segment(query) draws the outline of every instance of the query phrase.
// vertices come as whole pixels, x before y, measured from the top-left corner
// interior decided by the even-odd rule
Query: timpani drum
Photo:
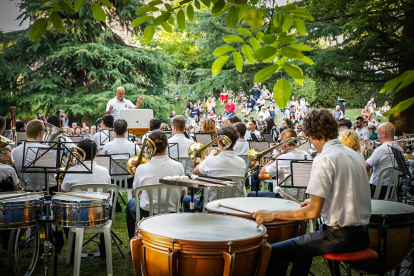
[[[300,209],[300,204],[290,200],[272,198],[258,197],[241,197],[237,198],[229,198],[216,200],[206,203],[204,207],[208,213],[217,213],[226,215],[242,217],[254,220],[252,216],[247,214],[222,207],[218,208],[215,207],[216,203],[253,213],[260,210],[277,211],[283,211],[296,209]],[[300,236],[306,233],[307,224],[306,221],[273,220],[275,221],[263,223],[267,230],[268,237],[267,241],[271,244]]]
[[[394,202],[381,200],[375,200],[371,200],[372,212],[369,225],[370,243],[369,248],[376,251],[379,256],[377,259],[360,262],[351,262],[352,268],[365,274],[373,274],[386,273],[398,267],[409,253],[413,243],[414,210],[413,206],[398,202]]]
[[[141,220],[138,224],[138,235],[131,240],[131,251],[135,274],[137,276],[145,275],[150,276],[216,276],[231,275],[244,276],[265,275],[270,255],[271,246],[266,242],[266,230],[264,226],[257,227],[256,222],[246,219],[215,214],[187,213],[176,213],[159,215]]]
[[[2,192],[0,195],[0,230],[7,230],[14,229],[27,228],[36,225],[39,217],[40,208],[42,200],[42,194],[31,194],[27,192]],[[12,196],[21,195],[22,194],[29,194],[26,196],[9,199],[1,199],[3,198]]]
[[[110,197],[108,193],[92,192],[71,192],[67,194],[86,196],[94,198],[96,199],[87,199],[82,197],[78,197],[58,194],[52,197],[52,208],[54,220],[54,224],[63,227],[92,227],[102,225],[108,222],[110,211]]]

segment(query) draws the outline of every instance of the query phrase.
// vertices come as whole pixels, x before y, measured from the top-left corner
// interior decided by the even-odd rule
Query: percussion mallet
[[[88,199],[97,199],[97,198],[85,196],[81,195],[73,194],[58,192],[53,192],[53,193],[61,195],[76,197],[78,197]]]
[[[251,215],[253,215],[253,213],[242,210],[227,206],[223,205],[218,202],[214,204],[214,207],[218,209],[221,207],[229,209],[240,212]]]
[[[274,188],[274,192],[275,194],[277,193],[281,193],[289,198],[294,201],[300,204],[301,204],[301,202],[291,196],[284,192],[282,190],[279,186],[277,186]]]

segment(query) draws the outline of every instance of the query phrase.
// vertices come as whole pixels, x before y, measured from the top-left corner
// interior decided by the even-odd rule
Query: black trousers
[[[386,192],[388,188],[388,186],[382,186],[380,192],[378,199],[384,199],[386,194]],[[372,199],[375,193],[376,187],[376,185],[374,185],[370,184],[371,192],[371,197]]]
[[[322,230],[311,233],[292,239],[273,244],[266,276],[282,275],[286,275],[288,265],[291,261],[293,264],[290,275],[299,276],[307,276],[312,263],[312,257],[330,253],[334,254],[355,252],[367,248],[370,242],[369,232],[367,226],[351,226],[339,228],[333,228],[323,225]]]

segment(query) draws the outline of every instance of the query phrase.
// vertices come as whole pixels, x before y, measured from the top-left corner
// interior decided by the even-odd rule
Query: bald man
[[[387,167],[392,167],[393,165],[394,157],[385,154],[392,152],[389,146],[391,146],[401,151],[404,151],[398,144],[398,143],[394,141],[395,129],[394,125],[390,122],[386,122],[378,126],[378,138],[381,144],[365,162],[367,171],[373,167],[373,172],[369,181],[371,189],[371,198],[374,194],[378,183],[378,177],[381,170]],[[390,180],[391,172],[384,173],[379,199],[383,199],[385,196],[388,184]]]
[[[229,126],[230,125],[230,121],[229,117],[223,117],[222,120],[222,127]]]
[[[141,105],[145,98],[141,97],[140,96],[137,100],[137,105],[135,105],[129,100],[125,99],[125,89],[122,87],[118,87],[116,91],[116,97],[108,101],[106,109],[106,114],[110,114],[114,117],[114,121],[121,118],[120,110],[127,109],[140,109]]]

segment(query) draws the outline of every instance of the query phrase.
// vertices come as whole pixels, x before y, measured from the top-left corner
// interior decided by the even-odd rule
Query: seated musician
[[[160,129],[161,125],[161,121],[157,118],[154,118],[150,120],[150,124],[149,131],[143,135],[142,140],[143,142],[144,138],[148,137],[151,132],[156,130]]]
[[[43,122],[39,120],[35,119],[28,122],[26,131],[28,143],[23,143],[13,149],[12,154],[13,159],[16,167],[19,172],[23,165],[27,166],[33,162],[36,158],[37,151],[40,147],[45,149],[50,148],[40,143],[42,140],[45,131]],[[30,173],[24,173],[22,177],[27,184],[26,191],[30,192],[35,191],[39,186],[41,191],[45,191],[45,184],[44,180],[40,181],[44,177],[43,173],[36,174]],[[57,191],[57,184],[55,180],[53,174],[48,174],[49,194],[52,194],[53,191]],[[22,159],[24,155],[25,160]],[[31,181],[34,180],[34,183]],[[24,154],[24,150],[26,151]]]
[[[0,136],[3,133],[6,128],[6,118],[2,117],[0,117]],[[6,155],[10,158],[11,158],[11,154],[9,150],[5,150],[0,154],[4,154]],[[6,148],[11,150],[11,145],[7,145]]]
[[[303,202],[300,209],[285,211],[270,211],[262,210],[252,214],[258,224],[278,219],[287,220],[297,220],[316,219],[321,215],[325,222],[321,230],[288,240],[273,244],[268,267],[266,275],[286,275],[287,266],[289,262],[293,262],[290,274],[296,276],[307,275],[311,266],[313,257],[329,253],[334,254],[356,252],[368,247],[370,239],[367,225],[371,214],[371,205],[369,184],[364,163],[359,154],[345,146],[338,139],[338,125],[332,114],[326,110],[312,110],[303,121],[303,130],[320,154],[314,159],[310,179],[306,193],[310,194],[310,198]]]
[[[103,149],[103,148],[106,144],[110,142],[110,131],[108,130],[112,130],[114,125],[114,118],[111,114],[107,114],[102,117],[101,128],[102,128],[101,132],[96,133],[94,137],[94,140],[97,146],[98,152]]]
[[[343,118],[341,119],[340,119],[338,123],[339,125],[339,131],[349,129],[353,128],[352,127],[352,122],[348,119]]]
[[[236,155],[233,149],[234,146],[238,140],[239,134],[233,126],[227,126],[218,130],[217,136],[224,135],[231,139],[232,145],[227,149],[215,156],[209,156],[193,170],[193,174],[202,176],[205,175],[215,177],[227,177],[231,176],[244,177],[246,172],[246,165],[244,160]],[[203,201],[199,196],[194,196],[195,210],[201,213]],[[208,188],[208,197],[209,201],[217,199],[217,188]],[[190,209],[191,196],[185,196],[183,200],[184,211],[189,213]],[[239,197],[241,194],[244,181],[237,184],[235,195],[235,197]],[[223,143],[219,141],[219,147],[223,147]]]
[[[19,180],[17,175],[16,172],[12,166],[5,164],[1,163],[1,159],[0,161],[0,183],[1,185],[3,181],[6,181],[6,178],[10,177],[12,179],[14,187],[14,191],[19,191]],[[3,185],[0,190],[3,192],[5,191],[5,187]]]
[[[386,122],[378,126],[378,139],[381,144],[365,162],[367,171],[372,168],[373,170],[369,183],[371,188],[371,196],[373,196],[375,192],[378,183],[378,177],[381,170],[387,167],[392,167],[393,165],[394,157],[385,154],[392,152],[389,146],[396,148],[398,150],[403,151],[403,150],[398,143],[394,141],[395,129],[394,125],[390,122]],[[379,199],[384,199],[390,179],[391,175],[390,170],[383,175],[383,180],[381,184],[382,185],[379,197]]]
[[[241,122],[238,122],[234,124],[234,126],[238,132],[239,137],[236,143],[233,148],[234,152],[239,156],[242,155],[246,155],[247,156],[250,149],[249,143],[247,141],[244,137],[245,137],[246,129],[247,129],[245,124]]]
[[[72,173],[74,174],[67,173],[64,177],[61,187],[61,192],[69,192],[71,186],[79,184],[89,184],[93,183],[102,184],[111,184],[111,179],[107,168],[99,165],[93,160],[97,154],[97,147],[95,142],[89,139],[83,139],[78,143],[77,147],[83,150],[86,154],[85,158],[83,162],[85,166],[90,170],[92,165],[92,173],[87,173],[83,174],[79,173]],[[72,167],[68,169],[68,172],[75,171],[75,172],[82,171],[87,171],[87,169],[81,164]]]
[[[343,144],[349,148],[350,148],[359,153],[361,153],[361,157],[363,157],[364,152],[361,152],[361,141],[358,135],[355,131],[348,129],[346,129],[341,131],[340,130],[338,138]]]
[[[159,180],[167,176],[184,175],[184,169],[182,164],[172,159],[167,155],[168,141],[166,134],[160,130],[154,130],[149,134],[149,138],[156,144],[156,152],[147,163],[139,165],[136,170],[134,183],[133,184],[134,189],[140,186],[156,184],[159,183]],[[133,238],[136,228],[136,207],[135,199],[129,199],[126,210],[126,217],[129,239]],[[142,191],[139,202],[140,214],[141,219],[149,216],[150,207],[148,194],[146,191]],[[176,190],[171,191],[171,192],[168,204],[168,212],[176,212],[181,207],[176,205],[178,197],[182,197],[185,189],[183,186],[182,194],[178,194]],[[153,194],[154,214],[158,213],[157,207],[158,201],[157,193]],[[162,193],[164,200],[161,208],[165,208],[165,200],[166,192],[165,189]]]
[[[174,158],[180,157],[178,158],[187,157],[188,159],[188,149],[194,142],[191,140],[185,137],[184,133],[185,127],[185,118],[180,115],[176,115],[172,120],[172,131],[174,135],[172,138],[168,139],[169,144],[170,143],[177,143],[178,145],[178,153],[177,151],[177,147],[175,146],[171,147],[170,150],[170,155],[173,159]],[[193,166],[189,166],[189,171],[184,173],[188,174],[191,174]]]

